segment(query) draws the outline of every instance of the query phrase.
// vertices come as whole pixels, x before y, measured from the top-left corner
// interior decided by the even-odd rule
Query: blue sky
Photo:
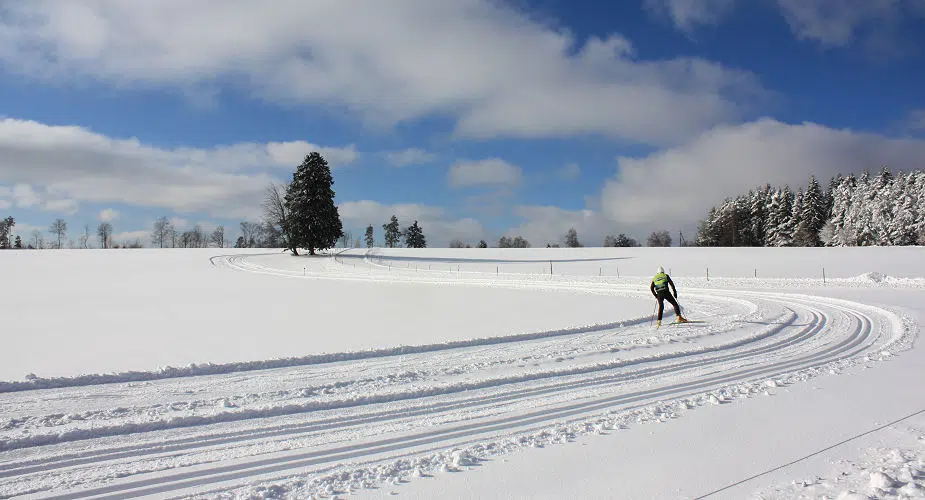
[[[287,179],[307,151],[319,148],[334,166],[335,189],[346,227],[358,232],[370,222],[378,229],[395,212],[404,226],[419,219],[432,246],[444,246],[452,238],[495,243],[501,234],[523,234],[535,247],[560,240],[570,226],[587,245],[600,245],[604,235],[624,232],[643,240],[653,230],[666,229],[690,237],[709,207],[761,183],[803,185],[811,174],[823,177],[889,164],[897,169],[923,168],[925,120],[925,4],[919,0],[893,2],[813,0],[645,0],[618,2],[511,1],[274,2],[272,11],[249,2],[154,2],[126,8],[122,1],[3,3],[0,15],[0,215],[13,214],[25,239],[60,216],[69,223],[69,239],[110,219],[119,239],[148,238],[155,217],[173,217],[179,228],[226,226],[232,240],[241,220],[258,220],[263,189],[269,182]]]

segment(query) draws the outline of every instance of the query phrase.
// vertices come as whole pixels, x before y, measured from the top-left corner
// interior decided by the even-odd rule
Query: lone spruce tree
[[[408,227],[405,234],[406,242],[406,247],[411,248],[426,248],[426,240],[422,229],[419,225],[417,220],[415,220],[412,226]]]
[[[387,247],[392,248],[399,243],[401,234],[397,217],[393,214],[391,217],[390,222],[382,225],[385,233],[384,239]]]
[[[334,202],[333,180],[328,163],[318,152],[310,152],[293,174],[293,179],[287,188],[285,198],[285,206],[289,215],[286,221],[288,232],[290,236],[288,243],[293,255],[298,255],[298,248],[307,248],[310,255],[315,255],[315,249],[322,250],[333,247],[343,235],[342,224],[337,207]]]
[[[366,228],[365,237],[365,241],[368,248],[372,248],[375,242],[374,237],[374,229],[372,223]]]

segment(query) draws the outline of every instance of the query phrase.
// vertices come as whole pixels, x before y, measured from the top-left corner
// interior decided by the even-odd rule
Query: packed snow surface
[[[14,284],[0,291],[6,310],[0,376],[0,498],[255,497],[537,497],[695,498],[701,497],[925,497],[925,356],[916,342],[925,302],[925,252],[920,248],[798,249],[385,249],[339,249],[313,258],[266,250],[11,251],[0,254],[0,272]],[[673,275],[688,324],[676,325],[669,304],[661,328],[654,326],[648,280],[660,264]]]

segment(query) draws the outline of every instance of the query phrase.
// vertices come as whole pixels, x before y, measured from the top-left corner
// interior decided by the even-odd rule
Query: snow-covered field
[[[0,353],[0,498],[250,497],[561,498],[776,498],[925,497],[925,351],[916,339],[925,316],[925,248],[769,249],[493,249],[355,249],[313,259],[265,250],[8,251],[0,254],[3,349]],[[654,327],[648,281],[658,264],[672,272],[689,324]]]

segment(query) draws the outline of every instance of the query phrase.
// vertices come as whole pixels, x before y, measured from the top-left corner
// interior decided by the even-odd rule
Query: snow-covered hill
[[[0,292],[6,312],[0,384],[0,497],[346,496],[475,497],[695,497],[712,492],[732,497],[861,494],[917,496],[925,490],[925,416],[924,362],[917,335],[925,314],[925,251],[920,248],[806,249],[356,249],[316,258],[296,258],[277,251],[162,250],[15,252],[0,253],[0,272],[15,284]],[[647,280],[659,264],[672,271],[689,324],[654,328]],[[865,455],[857,446],[872,442],[888,446]]]

